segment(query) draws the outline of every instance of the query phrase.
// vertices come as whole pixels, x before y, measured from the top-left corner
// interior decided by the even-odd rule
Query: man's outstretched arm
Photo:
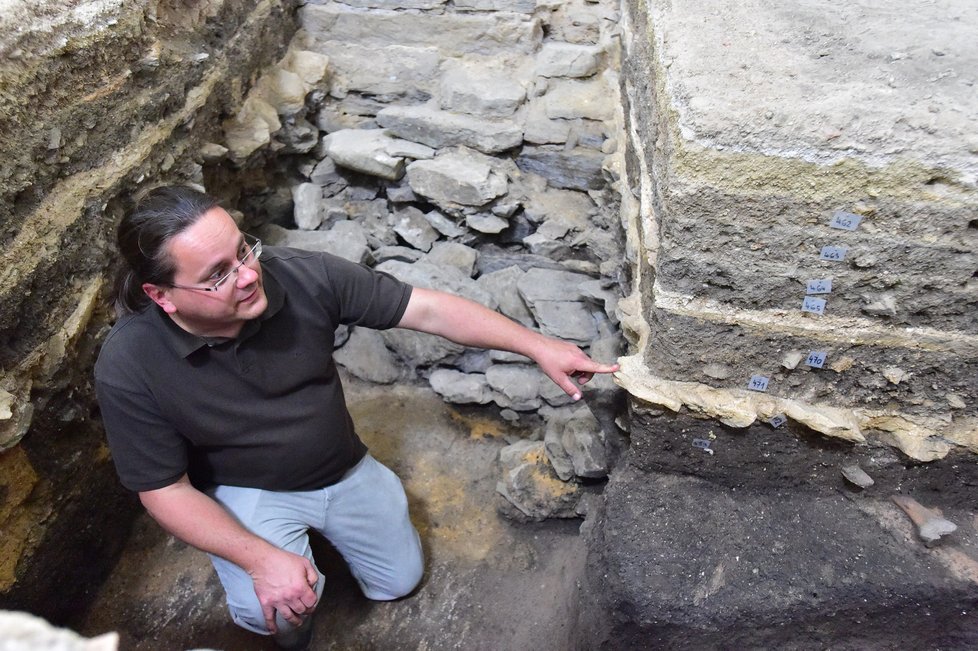
[[[434,290],[414,288],[407,307],[397,326],[441,336],[463,345],[509,351],[529,357],[559,386],[577,401],[581,395],[579,385],[585,384],[595,373],[606,373],[618,371],[618,364],[603,364],[593,361],[575,345],[537,333],[471,300]]]

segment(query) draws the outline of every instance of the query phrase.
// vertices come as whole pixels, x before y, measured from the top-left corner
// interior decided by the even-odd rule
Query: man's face
[[[260,264],[252,258],[245,264],[238,266],[243,253],[248,250],[241,233],[228,213],[221,208],[216,207],[203,214],[197,222],[167,242],[166,249],[176,269],[172,282],[183,287],[144,284],[143,289],[176,323],[189,332],[204,336],[236,336],[246,321],[256,318],[264,312],[268,304],[263,285]],[[187,287],[207,287],[236,267],[236,271],[215,291],[205,291]]]

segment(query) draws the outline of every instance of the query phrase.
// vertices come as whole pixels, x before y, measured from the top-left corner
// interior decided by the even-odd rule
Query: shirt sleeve
[[[412,291],[412,287],[388,274],[333,256],[324,257],[328,282],[336,303],[340,323],[377,329],[387,329],[396,326],[405,312]]]
[[[160,413],[152,397],[103,382],[97,381],[96,388],[101,413],[114,463],[122,484],[128,489],[139,492],[158,489],[174,483],[187,471],[188,463],[187,442]]]

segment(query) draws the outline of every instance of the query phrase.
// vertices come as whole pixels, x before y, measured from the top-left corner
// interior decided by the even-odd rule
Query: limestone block
[[[349,185],[349,181],[337,169],[335,162],[330,157],[325,157],[315,165],[309,177],[310,182],[316,185],[320,186],[322,195],[328,197],[332,197],[344,189]]]
[[[341,0],[341,4],[363,9],[373,9],[396,10],[412,9],[429,10],[440,8],[442,5],[446,4],[447,0]]]
[[[396,261],[388,261],[376,267],[379,271],[384,271],[413,286],[441,290],[466,297],[492,309],[496,309],[497,303],[494,297],[456,267],[443,267],[433,265],[423,260],[414,264],[408,264]]]
[[[546,188],[542,190],[526,190],[526,197],[523,202],[524,213],[533,223],[541,223],[549,219],[566,224],[575,230],[583,230],[590,225],[590,216],[595,213],[597,209],[592,199],[585,193],[578,191]]]
[[[357,263],[365,262],[370,252],[362,224],[352,221],[339,221],[329,231],[306,231],[285,229],[273,224],[266,224],[258,233],[264,242],[271,245],[291,247],[312,251],[327,252]]]
[[[425,252],[430,251],[433,245],[439,237],[438,233],[423,216],[420,210],[413,207],[397,211],[392,217],[394,231],[405,241],[416,249]]]
[[[543,98],[548,118],[574,119],[583,118],[597,121],[610,120],[613,116],[615,97],[609,90],[608,84],[602,79],[583,80],[551,80],[547,93]]]
[[[249,95],[235,117],[224,122],[223,127],[226,144],[233,158],[237,160],[244,160],[252,153],[270,142],[272,134],[282,127],[276,109],[266,101],[254,95]]]
[[[448,402],[462,404],[476,403],[481,404],[488,404],[492,399],[492,392],[486,383],[485,376],[481,374],[468,374],[453,370],[445,369],[434,370],[429,378],[432,389]]]
[[[546,104],[542,98],[533,98],[528,101],[523,117],[523,123],[524,141],[535,144],[562,144],[568,141],[570,134],[570,125],[567,120],[559,119],[553,119],[548,116]]]
[[[465,347],[438,336],[400,328],[394,328],[381,333],[389,348],[394,351],[403,362],[414,369],[420,366],[426,367],[438,364],[449,364],[464,352]]]
[[[302,78],[294,72],[276,66],[260,77],[253,92],[257,92],[259,96],[275,108],[279,116],[293,116],[303,109],[307,87]]]
[[[550,336],[575,342],[582,345],[586,345],[597,336],[598,332],[595,318],[587,308],[581,302],[566,301],[538,300],[532,304],[531,311],[542,332]]]
[[[518,291],[517,286],[519,280],[525,273],[516,265],[481,275],[476,282],[487,291],[491,293],[498,304],[500,312],[530,328],[535,325],[533,317]]]
[[[475,265],[479,255],[477,250],[469,246],[455,242],[435,242],[425,258],[429,263],[439,266],[454,266],[470,277],[475,273]]]
[[[322,224],[324,215],[322,209],[323,188],[314,183],[301,183],[294,187],[292,191],[294,206],[294,221],[299,229],[308,230],[315,230]]]
[[[322,82],[326,76],[329,63],[329,58],[320,53],[291,47],[278,66],[297,75],[300,79],[307,93]]]
[[[808,279],[833,278],[832,292],[828,299],[827,313],[839,316],[863,316],[863,307],[879,301],[882,294],[889,293],[893,299],[867,311],[892,323],[969,330],[975,301],[968,286],[978,262],[978,253],[968,245],[968,223],[952,209],[911,202],[877,200],[857,231],[844,233],[826,226],[840,206],[832,197],[817,201],[712,190],[675,188],[664,195],[677,214],[662,223],[658,279],[666,287],[694,295],[706,292],[718,300],[750,303],[760,308],[795,309],[800,306]],[[823,246],[842,244],[849,248],[842,262],[819,260]],[[675,248],[681,244],[683,260]]]
[[[316,42],[312,47],[329,56],[331,77],[330,92],[334,97],[343,97],[350,91],[381,97],[421,97],[431,94],[437,87],[437,74],[441,56],[436,48],[391,43],[381,46],[369,45],[341,40]],[[370,65],[363,65],[364,61],[370,61]]]
[[[507,407],[517,411],[525,411],[537,409],[541,406],[540,389],[542,381],[550,381],[547,377],[535,367],[513,364],[494,364],[485,373],[487,382],[492,389],[503,397],[494,399],[500,407]]]
[[[430,199],[442,209],[457,209],[461,206],[480,206],[506,193],[507,181],[503,175],[495,171],[492,160],[475,152],[462,148],[444,152],[431,161],[415,161],[407,166],[407,175],[411,188],[415,193]]]
[[[542,520],[550,518],[571,518],[578,517],[576,511],[577,505],[581,498],[581,490],[578,485],[561,481],[554,472],[546,458],[542,442],[520,441],[500,455],[500,462],[503,469],[503,479],[497,485],[497,491],[528,520]]]
[[[412,106],[395,105],[384,109],[377,114],[377,123],[386,128],[394,135],[438,149],[459,145],[463,145],[487,154],[493,154],[517,147],[523,140],[522,128],[514,121],[505,119],[493,120],[444,111],[428,105]]]
[[[516,163],[523,172],[534,173],[546,178],[553,187],[584,191],[601,189],[605,184],[602,172],[604,155],[599,152],[582,148],[569,150],[546,145],[537,147],[525,146],[516,159]]]
[[[371,256],[376,264],[380,264],[388,260],[397,260],[410,263],[416,262],[424,256],[422,252],[416,249],[402,246],[383,246],[371,252]]]
[[[447,66],[443,73],[440,90],[440,107],[448,112],[465,113],[477,116],[494,118],[504,118],[512,115],[525,99],[526,95],[525,87],[513,75],[513,69],[497,69],[487,66],[481,61],[463,61]]]
[[[329,133],[323,140],[324,149],[331,159],[338,165],[366,174],[394,181],[400,179],[404,172],[404,158],[391,155],[388,151],[396,146],[392,137],[382,130],[348,129]]]
[[[536,74],[546,77],[560,77],[581,78],[593,76],[601,67],[603,62],[603,47],[556,42],[550,42],[543,45],[537,56]]]
[[[609,470],[604,438],[600,424],[587,406],[581,406],[573,410],[559,411],[548,419],[545,437],[545,451],[555,471],[562,480],[566,481],[575,476],[585,478],[599,478],[606,477]]]
[[[456,9],[472,11],[501,12],[510,12],[528,14],[532,14],[536,8],[537,4],[537,0],[458,0],[453,3]]]
[[[346,11],[335,5],[317,5],[307,4],[299,12],[300,25],[316,40],[350,42],[366,47],[383,48],[392,43],[416,47],[434,47],[447,56],[461,56],[467,54],[529,54],[536,51],[542,38],[542,29],[539,19],[513,14],[499,14],[487,16],[450,14],[372,13]]]
[[[508,221],[495,215],[486,213],[474,213],[466,216],[465,222],[467,227],[476,231],[489,234],[497,234],[506,229],[509,225]]]
[[[952,386],[978,392],[978,338],[961,334],[948,340],[943,332],[919,328],[903,331],[862,321],[821,317],[817,322],[805,316],[773,312],[732,311],[726,306],[696,302],[682,306],[683,299],[661,295],[660,308],[649,315],[652,328],[649,345],[659,351],[648,356],[648,362],[658,375],[676,380],[700,381],[717,387],[744,388],[752,375],[759,374],[771,378],[766,394],[851,408],[883,409],[899,402],[909,414],[945,413],[949,416],[942,388]],[[817,350],[826,354],[824,368],[814,368],[804,364],[788,370],[769,352],[778,348],[808,352]],[[729,379],[721,382],[700,374],[700,368],[688,368],[687,350],[695,350],[698,363],[723,365],[735,370]],[[898,385],[887,385],[883,372],[888,367],[899,367],[910,376]]]
[[[459,238],[464,236],[469,232],[466,228],[453,221],[437,210],[433,210],[424,214],[425,219],[439,232],[443,235],[449,238]]]
[[[518,287],[520,294],[531,308],[538,301],[579,301],[584,299],[581,289],[585,284],[591,282],[593,278],[585,274],[554,269],[535,268],[527,271],[518,281]]]
[[[106,633],[93,638],[85,638],[71,630],[52,626],[45,620],[25,612],[11,611],[0,611],[0,631],[3,631],[3,650],[9,651],[116,651],[119,647],[119,634],[115,632]]]
[[[352,328],[347,342],[333,354],[335,361],[359,378],[382,384],[389,384],[400,378],[402,372],[391,352],[386,348],[383,337],[380,332],[366,328]]]
[[[619,21],[619,12],[617,5],[606,3],[594,3],[587,0],[569,0],[558,5],[550,15],[548,35],[552,41],[586,45],[599,43],[601,39],[602,29]]]

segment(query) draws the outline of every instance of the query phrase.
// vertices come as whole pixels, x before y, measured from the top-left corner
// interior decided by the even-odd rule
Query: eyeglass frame
[[[262,243],[260,239],[247,233],[241,232],[245,244],[250,244],[249,240],[255,240],[243,257],[238,259],[238,264],[234,266],[211,286],[207,287],[183,285],[179,285],[174,283],[166,283],[170,287],[180,289],[194,290],[210,292],[217,292],[233,275],[237,274],[240,268],[251,261],[256,261],[260,258],[262,251]]]

